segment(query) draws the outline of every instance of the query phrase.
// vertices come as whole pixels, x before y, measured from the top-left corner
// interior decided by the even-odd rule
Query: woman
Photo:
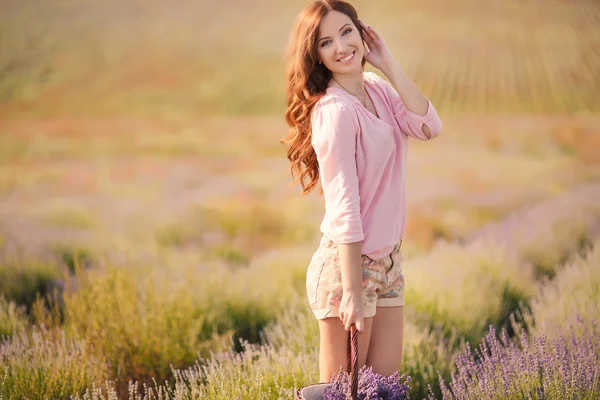
[[[326,211],[320,228],[324,236],[308,267],[306,287],[310,306],[319,322],[320,336],[320,382],[328,382],[346,361],[347,332],[354,323],[359,331],[359,366],[370,365],[378,374],[391,375],[401,367],[403,335],[404,278],[402,272],[400,246],[404,230],[406,209],[405,190],[405,173],[408,139],[430,140],[440,134],[442,123],[434,107],[407,76],[393,57],[383,38],[371,27],[360,21],[354,8],[347,2],[336,0],[320,0],[312,3],[300,15],[290,38],[286,118],[291,132],[283,141],[290,144],[288,152],[292,173],[301,184],[305,195],[313,189],[320,178]],[[374,73],[362,70],[367,61],[387,77],[391,84]]]

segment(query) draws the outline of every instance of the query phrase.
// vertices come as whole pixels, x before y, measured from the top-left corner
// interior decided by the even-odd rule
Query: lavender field
[[[158,1],[4,0],[0,7],[0,400],[17,399],[292,399],[296,388],[318,381],[318,327],[305,298],[305,272],[320,237],[318,227],[324,211],[323,198],[314,193],[303,198],[291,181],[284,145],[278,141],[288,133],[285,121],[285,45],[294,17],[308,2],[242,1],[165,3]],[[403,244],[406,295],[403,373],[410,376],[410,399],[599,399],[600,390],[600,4],[591,0],[473,1],[404,0],[371,2],[353,1],[361,17],[382,33],[399,61],[440,112],[445,130],[433,142],[411,142],[408,161],[408,222]]]

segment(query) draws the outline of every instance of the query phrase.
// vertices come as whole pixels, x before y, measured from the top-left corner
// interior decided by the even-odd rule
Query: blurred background
[[[292,186],[285,146],[278,141],[289,133],[285,123],[286,45],[295,17],[309,1],[291,1],[26,0],[0,0],[0,332],[9,338],[3,347],[33,352],[31,358],[6,358],[7,378],[0,385],[0,394],[51,392],[59,384],[43,379],[33,385],[27,370],[57,371],[64,393],[81,393],[110,379],[123,397],[129,382],[175,381],[173,369],[216,363],[213,352],[226,351],[221,372],[198,369],[201,381],[189,384],[209,398],[284,398],[296,386],[316,381],[316,322],[305,310],[304,273],[317,244],[324,203],[317,191],[303,198],[299,186]],[[542,279],[553,279],[561,266],[600,237],[600,43],[600,2],[589,0],[492,0],[406,0],[398,1],[352,1],[361,19],[381,33],[400,64],[436,107],[445,125],[441,136],[430,142],[411,141],[408,163],[408,223],[402,249],[407,259],[407,282],[415,282],[406,302],[414,305],[408,316],[406,364],[417,395],[424,395],[428,382],[436,386],[438,368],[448,377],[456,340],[481,341],[489,324],[505,328],[520,299],[531,305]],[[496,283],[480,288],[490,262],[500,270]],[[467,247],[483,238],[504,247],[498,252]],[[453,290],[442,280],[437,287],[426,279],[432,275],[457,279]],[[432,358],[410,351],[431,342]],[[261,382],[242,372],[250,362]],[[259,345],[247,354],[239,339]],[[456,265],[474,264],[457,276]],[[450,293],[431,296],[431,286]],[[246,354],[249,360],[231,358],[233,354]],[[86,361],[84,369],[70,356]],[[461,300],[440,301],[459,294]],[[31,339],[35,333],[50,341]]]

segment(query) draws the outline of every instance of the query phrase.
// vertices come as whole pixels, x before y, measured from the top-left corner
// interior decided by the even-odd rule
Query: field
[[[285,46],[294,18],[307,2],[247,2],[238,0],[182,2],[140,1],[6,0],[0,3],[0,336],[0,399],[291,399],[296,388],[318,380],[318,326],[306,303],[304,274],[317,244],[325,204],[317,192],[301,197],[299,186],[293,186],[281,138],[285,137]],[[402,372],[411,376],[411,399],[551,399],[600,397],[600,137],[600,4],[592,0],[405,1],[353,1],[362,19],[380,31],[403,67],[435,105],[445,125],[441,136],[430,142],[411,141],[408,162],[408,219],[404,242],[407,314]]]

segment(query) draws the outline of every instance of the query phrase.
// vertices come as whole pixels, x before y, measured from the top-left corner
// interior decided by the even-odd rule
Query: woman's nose
[[[347,47],[347,46],[344,41],[340,40],[339,40],[337,41],[336,42],[336,51],[337,51],[339,55],[341,55],[345,54]]]

